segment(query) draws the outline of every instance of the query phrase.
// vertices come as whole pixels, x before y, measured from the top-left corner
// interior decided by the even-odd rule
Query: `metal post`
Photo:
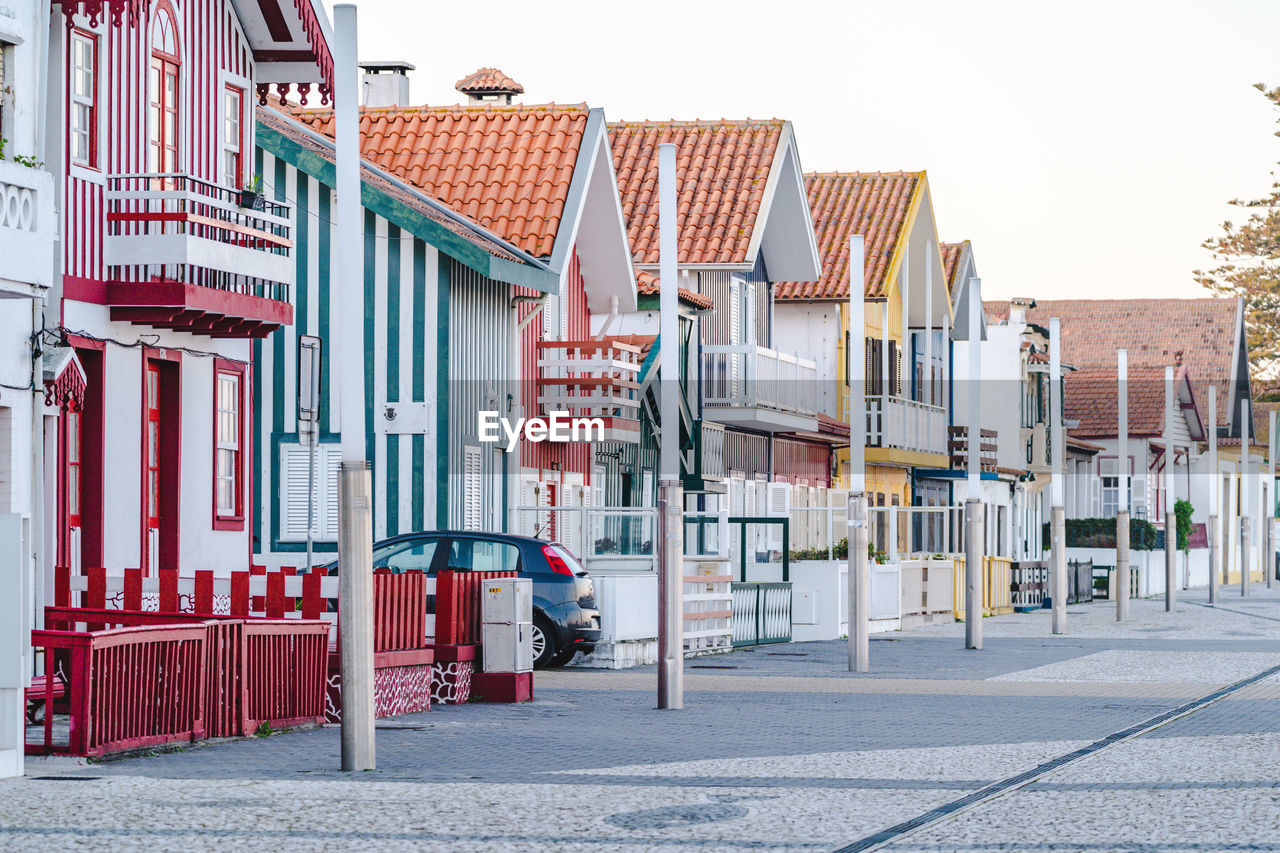
[[[339,620],[341,637],[342,698],[342,770],[367,770],[375,768],[374,655],[373,643],[371,471],[367,462],[344,462],[341,467]]]
[[[1173,612],[1176,606],[1177,587],[1176,568],[1177,542],[1176,515],[1174,509],[1176,479],[1174,475],[1176,452],[1173,444],[1174,436],[1174,369],[1169,365],[1165,370],[1165,461],[1163,475],[1165,502],[1165,536],[1166,612]]]
[[[1066,633],[1067,581],[1067,565],[1065,547],[1065,442],[1062,413],[1060,318],[1050,318],[1050,381],[1051,503],[1050,522],[1051,534],[1051,631],[1055,634]]]
[[[659,403],[662,423],[667,425],[660,433],[659,481],[663,519],[659,555],[659,637],[658,708],[680,710],[683,706],[683,498],[680,480],[679,443],[679,374],[677,200],[676,146],[670,142],[658,145],[660,302],[660,388]]]
[[[1220,477],[1218,469],[1216,385],[1209,384],[1209,417],[1208,421],[1209,443],[1208,537],[1209,555],[1209,604],[1216,604],[1217,598],[1219,563],[1221,559],[1221,545],[1219,537],[1219,519]]]
[[[1264,503],[1262,517],[1266,526],[1265,535],[1265,550],[1263,567],[1267,589],[1272,589],[1275,572],[1275,537],[1274,522],[1276,501],[1274,493],[1275,485],[1275,461],[1277,445],[1276,431],[1277,425],[1277,413],[1274,409],[1269,412],[1268,454],[1267,473],[1262,492]]]
[[[977,277],[970,277],[968,291],[969,401],[967,498],[966,505],[966,649],[981,649],[983,645],[982,635],[983,601],[983,544],[984,522],[981,494],[981,315],[982,308],[980,282]]]
[[[982,540],[984,527],[983,506],[980,499],[972,498],[966,500],[965,510],[966,518],[966,547],[965,628],[966,648],[979,650],[983,648],[982,615],[983,547]]]
[[[372,495],[370,471],[366,457],[364,418],[365,408],[363,319],[365,295],[363,285],[364,265],[358,118],[357,12],[355,5],[341,4],[334,7],[336,185],[338,204],[337,294],[339,303],[338,348],[342,464],[339,517],[339,620],[343,709],[341,738],[342,768],[350,771],[375,769],[372,590]]]
[[[848,502],[848,547],[847,562],[848,580],[847,584],[848,610],[848,664],[850,672],[869,672],[869,576],[866,498],[864,493],[850,494]]]
[[[1240,413],[1241,480],[1239,517],[1240,515],[1240,538],[1241,544],[1239,561],[1241,576],[1241,596],[1246,598],[1249,594],[1251,567],[1251,523],[1253,511],[1253,490],[1250,482],[1252,465],[1251,454],[1251,441],[1252,425],[1249,399],[1241,399]]]
[[[1117,353],[1118,399],[1118,448],[1117,471],[1119,490],[1116,521],[1117,525],[1116,540],[1116,580],[1114,594],[1116,605],[1116,618],[1119,623],[1128,618],[1129,592],[1129,541],[1130,537],[1129,522],[1129,490],[1128,423],[1127,350],[1121,348]]]
[[[309,573],[313,566],[313,559],[315,496],[315,476],[317,445],[316,440],[317,424],[308,424],[308,485],[306,553],[305,570]]]
[[[682,487],[677,483],[664,481],[660,487],[661,498],[659,502],[661,563],[659,575],[659,649],[658,708],[663,709],[683,709],[683,590],[681,532],[682,526]]]

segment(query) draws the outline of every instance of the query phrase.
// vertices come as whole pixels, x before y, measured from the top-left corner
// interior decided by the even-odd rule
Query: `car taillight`
[[[568,564],[555,550],[552,546],[544,546],[542,551],[553,571],[556,573],[572,577],[575,573]]]

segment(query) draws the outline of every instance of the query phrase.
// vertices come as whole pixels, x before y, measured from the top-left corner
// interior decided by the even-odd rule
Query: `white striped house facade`
[[[366,164],[363,233],[366,303],[364,317],[367,454],[373,471],[375,540],[411,531],[445,528],[504,529],[514,497],[519,455],[479,441],[476,414],[481,409],[500,409],[519,397],[518,304],[511,299],[516,292],[542,293],[557,288],[556,277],[544,265]],[[257,156],[268,194],[294,205],[296,228],[295,323],[253,344],[255,481],[254,561],[267,566],[301,566],[305,561],[309,451],[299,438],[296,404],[298,336],[315,335],[323,341],[313,544],[316,563],[328,562],[336,550],[336,475],[341,427],[333,342],[337,321],[332,276],[337,248],[332,144],[273,111],[260,109]],[[383,416],[389,404],[425,418],[421,427],[386,428]]]
[[[330,90],[332,70],[325,16],[310,0],[268,0],[255,6],[224,0],[63,0],[54,3],[48,56],[50,140],[44,153],[59,182],[63,236],[59,276],[47,321],[73,349],[85,376],[84,409],[64,415],[50,437],[49,491],[56,506],[49,565],[102,566],[114,575],[126,568],[230,571],[245,568],[251,557],[253,469],[247,428],[253,381],[251,340],[292,322],[292,212],[287,206],[255,205],[240,189],[253,181],[253,105],[271,83],[281,95],[293,84]]]

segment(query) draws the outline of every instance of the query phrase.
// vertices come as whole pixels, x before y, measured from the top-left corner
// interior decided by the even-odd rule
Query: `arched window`
[[[178,143],[180,90],[179,83],[180,58],[176,17],[169,0],[161,0],[156,6],[152,29],[152,53],[149,84],[151,91],[149,122],[150,127],[149,170],[154,173],[174,173],[178,171],[179,155]]]

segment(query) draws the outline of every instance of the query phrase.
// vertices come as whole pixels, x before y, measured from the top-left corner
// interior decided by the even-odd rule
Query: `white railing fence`
[[[818,387],[816,362],[753,344],[703,345],[702,377],[704,401],[707,406],[765,407],[788,411],[811,413],[817,411]]]

